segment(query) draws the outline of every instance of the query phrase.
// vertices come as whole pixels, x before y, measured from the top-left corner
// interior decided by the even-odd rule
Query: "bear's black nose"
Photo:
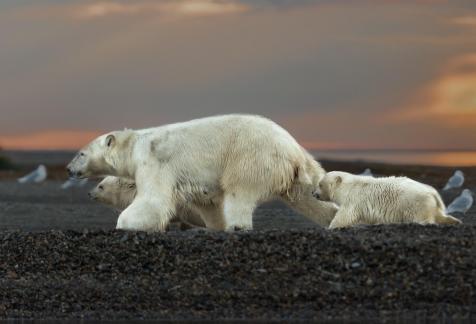
[[[70,178],[74,176],[72,175],[74,175],[72,170],[70,170],[72,169],[68,167],[66,170],[67,170],[68,175]]]

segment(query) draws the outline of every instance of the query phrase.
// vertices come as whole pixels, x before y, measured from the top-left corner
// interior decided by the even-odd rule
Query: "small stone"
[[[351,265],[351,268],[355,268],[353,269],[361,267],[361,263],[357,262],[353,262]]]

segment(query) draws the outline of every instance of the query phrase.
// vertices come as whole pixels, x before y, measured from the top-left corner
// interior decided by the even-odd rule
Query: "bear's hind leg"
[[[238,191],[227,193],[225,193],[223,207],[225,230],[229,231],[238,230],[251,230],[253,225],[252,220],[253,212],[257,204],[257,195],[250,192]]]
[[[451,225],[455,225],[460,224],[463,222],[462,221],[450,215],[446,215],[445,213],[438,211],[434,217],[434,220],[436,224]]]

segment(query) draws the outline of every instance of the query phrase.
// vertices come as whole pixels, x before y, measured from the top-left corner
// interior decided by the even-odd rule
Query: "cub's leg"
[[[341,207],[335,215],[334,219],[332,221],[329,226],[329,229],[341,228],[348,227],[359,224],[358,219],[352,209],[348,208],[343,208]]]
[[[437,212],[435,216],[434,214],[434,221],[436,224],[455,225],[460,224],[463,222],[462,221],[450,215],[446,215],[444,212],[438,211]]]
[[[420,204],[418,210],[415,211],[412,216],[412,220],[418,223],[423,225],[430,224],[440,224],[453,225],[463,223],[458,219],[445,213],[445,206],[440,196],[436,192],[432,195],[426,195],[420,198]]]

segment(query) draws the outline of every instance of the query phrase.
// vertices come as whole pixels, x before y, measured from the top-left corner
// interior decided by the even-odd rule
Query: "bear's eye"
[[[80,152],[80,156],[83,157],[85,156],[85,153],[84,152]]]
[[[98,188],[101,190],[104,190],[104,188],[101,184]]]

